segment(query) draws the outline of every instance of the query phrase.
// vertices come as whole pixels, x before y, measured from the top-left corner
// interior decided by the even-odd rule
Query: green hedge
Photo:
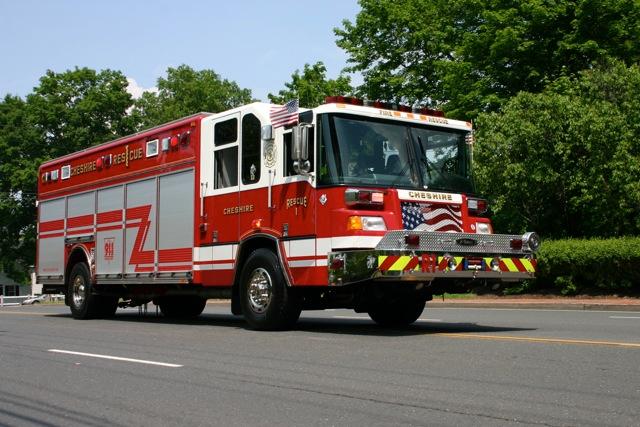
[[[576,239],[551,241],[547,240],[543,241],[541,248],[537,255],[538,259],[538,272],[536,280],[527,283],[518,288],[522,291],[532,292],[547,290],[567,295],[582,294],[605,294],[640,295],[640,237],[625,237],[626,238],[580,240]]]

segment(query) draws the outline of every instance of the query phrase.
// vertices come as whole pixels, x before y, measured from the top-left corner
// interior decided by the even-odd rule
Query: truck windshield
[[[360,116],[336,114],[319,115],[319,122],[321,136],[318,171],[320,184],[330,185],[343,184],[350,185],[420,189],[428,189],[467,193],[474,193],[474,187],[471,173],[470,150],[464,139],[467,132],[397,121],[372,119]]]

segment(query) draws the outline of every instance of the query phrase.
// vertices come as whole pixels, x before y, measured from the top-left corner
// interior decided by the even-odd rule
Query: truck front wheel
[[[426,303],[425,299],[415,295],[405,295],[389,301],[380,301],[367,311],[371,319],[378,324],[385,327],[403,327],[412,324],[419,318],[423,311]]]
[[[248,257],[240,279],[240,298],[244,317],[251,328],[258,330],[276,330],[291,327],[299,318],[301,311],[301,307],[291,288],[287,287],[277,256],[271,251],[263,248],[256,250]]]
[[[114,297],[95,295],[91,284],[89,269],[86,264],[81,262],[74,265],[69,276],[68,289],[68,300],[72,316],[77,319],[103,318],[113,316],[117,308],[118,298]]]

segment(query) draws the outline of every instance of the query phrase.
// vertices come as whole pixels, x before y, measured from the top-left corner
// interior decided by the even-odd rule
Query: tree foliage
[[[0,268],[18,280],[24,280],[27,267],[34,263],[35,249],[36,194],[38,166],[45,161],[132,133],[137,129],[151,126],[204,110],[217,112],[251,102],[251,95],[249,89],[240,89],[236,83],[222,79],[212,70],[196,71],[185,65],[167,70],[167,78],[158,79],[159,93],[146,93],[135,105],[131,96],[127,91],[127,79],[121,72],[109,70],[97,71],[86,68],[78,68],[60,73],[49,71],[41,78],[38,86],[24,100],[18,97],[6,96],[0,104]]]
[[[549,237],[578,237],[640,235],[640,68],[615,62],[609,66],[583,72],[576,78],[562,77],[540,94],[520,93],[505,105],[502,113],[483,114],[479,117],[476,152],[476,177],[481,191],[492,199],[495,213],[494,220],[498,231],[521,231],[533,229]]]
[[[35,251],[34,241],[35,237],[34,206],[35,200],[35,180],[37,176],[37,166],[33,164],[38,161],[31,158],[36,140],[31,121],[27,112],[26,103],[20,98],[7,95],[0,103],[0,268],[10,276],[19,280],[25,280],[27,268],[31,264]]]
[[[208,69],[197,71],[186,65],[182,65],[176,68],[168,68],[166,78],[158,78],[158,92],[145,92],[137,102],[133,114],[141,128],[146,128],[203,111],[215,113],[223,111],[252,102],[251,90],[240,88],[236,82],[221,78],[217,73]]]
[[[39,84],[25,101],[18,97],[6,96],[0,104],[0,219],[0,267],[14,278],[23,279],[29,265],[33,265],[35,253],[35,228],[36,212],[35,205],[38,167],[43,161],[130,133],[135,128],[132,118],[125,113],[132,104],[131,96],[126,92],[127,81],[123,73],[107,70],[97,72],[84,67],[60,73],[49,71],[40,79]]]
[[[325,97],[343,95],[347,95],[353,92],[349,76],[341,75],[336,79],[327,79],[325,65],[319,61],[312,65],[305,64],[302,74],[297,70],[291,75],[291,82],[285,83],[286,88],[279,91],[277,95],[269,93],[268,96],[272,103],[283,104],[293,99],[298,99],[301,107],[312,108],[324,103]]]
[[[562,76],[572,76],[582,70],[612,58],[620,59],[629,65],[640,60],[640,3],[636,0],[533,0],[529,1],[491,0],[359,0],[362,8],[354,23],[345,19],[341,28],[336,28],[337,44],[349,54],[350,71],[362,72],[365,81],[359,89],[360,94],[371,98],[391,101],[442,105],[452,117],[469,119],[484,111],[496,111],[508,100],[521,91],[540,92],[549,83]]]

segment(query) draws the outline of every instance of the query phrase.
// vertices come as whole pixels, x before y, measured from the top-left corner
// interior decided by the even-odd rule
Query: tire
[[[203,311],[206,305],[206,299],[195,296],[174,296],[170,297],[164,297],[159,300],[158,303],[161,312],[165,317],[175,319],[181,319],[194,318],[200,315]]]
[[[68,300],[72,316],[77,319],[85,319],[110,317],[114,315],[117,308],[118,299],[114,297],[108,297],[93,294],[93,289],[88,266],[84,263],[79,263],[74,265],[69,276],[69,280],[67,290]]]
[[[272,251],[261,248],[251,253],[243,267],[240,279],[240,298],[243,315],[251,328],[257,330],[280,330],[292,327],[297,321],[301,312],[301,306],[292,289],[287,286],[278,258]]]
[[[371,319],[379,325],[385,327],[405,327],[415,322],[421,315],[425,307],[426,301],[422,298],[416,295],[405,295],[387,302],[383,301],[379,302],[373,307],[369,309],[368,313]]]

